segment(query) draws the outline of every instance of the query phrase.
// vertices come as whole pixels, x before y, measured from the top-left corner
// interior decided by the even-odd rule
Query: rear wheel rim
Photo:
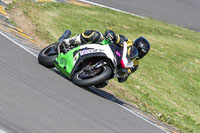
[[[90,72],[86,73],[88,72],[84,72],[83,68],[77,75],[77,79],[82,80],[86,80],[94,77],[101,74],[106,68],[104,67],[102,67],[94,71]]]

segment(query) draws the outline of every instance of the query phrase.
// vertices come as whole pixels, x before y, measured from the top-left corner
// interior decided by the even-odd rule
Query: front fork
[[[62,42],[59,42],[57,46],[57,48],[58,56],[61,52],[61,51],[65,53],[67,53],[69,51],[69,47],[68,50]],[[62,46],[62,50],[61,48]]]
[[[60,42],[59,41],[57,48],[58,56],[61,52],[60,47],[62,43]]]
[[[57,46],[57,50],[58,54],[58,56],[61,52],[66,53],[70,50],[78,46],[79,45],[73,45],[72,47],[72,45],[66,48],[66,46],[61,42],[59,42]]]

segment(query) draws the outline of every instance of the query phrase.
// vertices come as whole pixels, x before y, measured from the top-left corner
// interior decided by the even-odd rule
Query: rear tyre
[[[54,67],[54,61],[57,57],[57,43],[53,43],[55,44],[52,44],[48,46],[41,50],[38,56],[38,60],[39,64],[40,64],[48,68],[50,68]]]
[[[112,71],[110,67],[108,66],[102,66],[102,70],[101,73],[100,73],[97,75],[93,77],[86,79],[84,79],[80,78],[80,74],[84,71],[82,70],[81,70],[74,74],[73,78],[72,79],[73,83],[79,86],[85,87],[95,85],[101,84],[103,82],[109,79],[112,73]]]

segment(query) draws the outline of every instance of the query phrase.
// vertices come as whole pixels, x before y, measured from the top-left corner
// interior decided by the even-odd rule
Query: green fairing
[[[79,47],[77,47],[71,50],[65,54],[63,53],[59,54],[57,58],[56,59],[56,60],[58,64],[54,63],[54,64],[59,71],[63,74],[69,78],[71,78],[70,73],[71,75],[71,72],[74,67],[75,62],[78,60],[79,56],[79,53],[77,56],[77,54],[73,56],[74,50],[75,52],[77,50],[81,48]]]
[[[111,44],[112,43],[108,42],[105,38],[100,44],[105,45]]]
[[[79,54],[73,55],[74,51],[78,50],[79,48],[80,50],[80,47],[76,47],[65,54],[63,53],[59,54],[57,58],[56,57],[56,62],[58,63],[54,63],[55,67],[63,74],[69,78],[71,78],[71,76],[70,76],[72,71],[74,67],[74,65],[78,59],[79,58]],[[100,41],[100,44],[105,45],[107,45],[111,43],[109,42],[108,41],[104,39],[101,43]]]

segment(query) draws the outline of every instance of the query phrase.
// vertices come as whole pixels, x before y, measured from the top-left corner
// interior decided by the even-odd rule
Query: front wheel
[[[54,61],[57,57],[57,45],[59,44],[55,43],[53,44],[52,44],[48,46],[41,50],[38,56],[38,62],[42,65],[48,68],[50,68],[54,67]]]
[[[88,86],[97,85],[109,79],[112,73],[112,71],[110,67],[106,65],[104,66],[103,66],[99,68],[91,73],[91,72],[86,71],[83,69],[75,73],[72,79],[73,83],[74,83],[79,86],[85,87]]]

